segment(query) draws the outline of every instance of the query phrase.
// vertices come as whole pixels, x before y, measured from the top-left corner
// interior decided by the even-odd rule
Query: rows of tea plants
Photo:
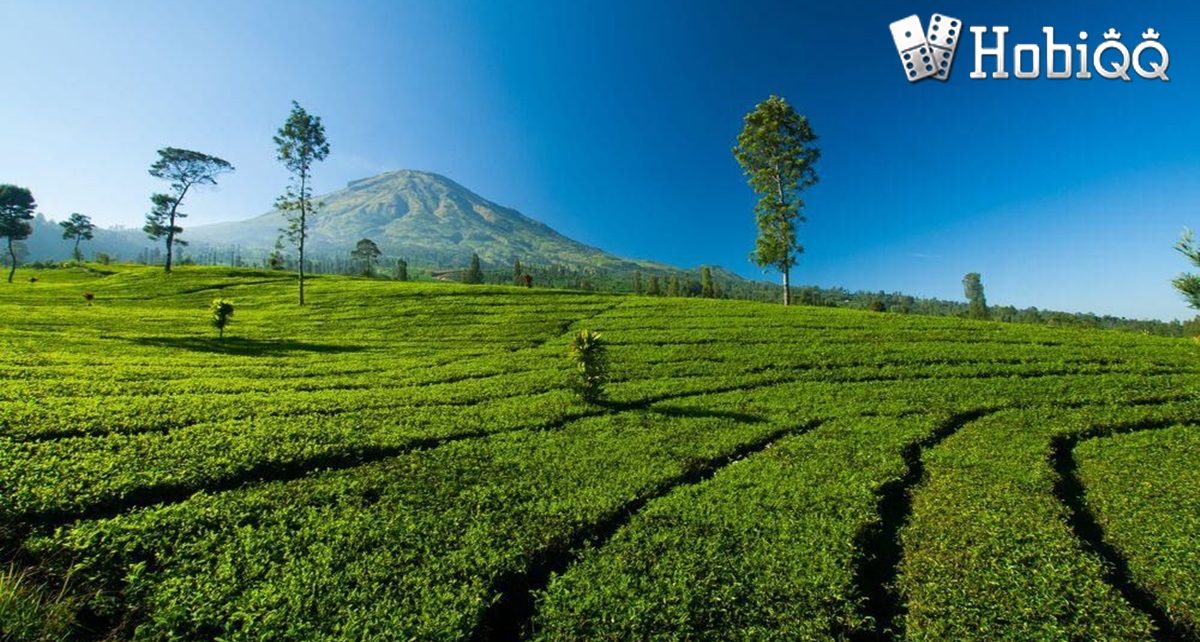
[[[511,398],[441,406],[382,406],[367,410],[351,405],[335,413],[325,406],[318,413],[258,416],[250,420],[200,423],[162,433],[128,434],[14,443],[0,466],[0,485],[13,490],[0,497],[0,515],[45,523],[151,501],[157,497],[185,495],[214,485],[223,487],[254,479],[297,474],[312,468],[354,465],[441,441],[527,428],[549,428],[573,419],[612,410],[583,405],[571,392],[563,389]],[[927,410],[930,399],[913,402],[921,381],[932,381],[923,389],[938,393],[946,380],[932,377],[851,384],[796,380],[783,375],[761,374],[746,378],[683,378],[621,383],[612,387],[614,398],[632,398],[623,406],[668,405],[695,397],[712,408],[719,403],[713,397],[724,390],[753,396],[757,391],[784,393],[754,406],[757,416],[776,416],[789,408],[788,397],[806,399],[802,409],[834,416],[872,394],[874,412],[882,411],[887,400],[911,412]],[[991,377],[959,381],[950,399],[962,399],[970,391],[982,404],[1024,399],[1036,388],[1031,382],[1061,388],[1054,403],[1086,403],[1106,400],[1078,377],[1003,378],[999,384]],[[1175,376],[1142,377],[1107,375],[1129,400],[1154,401],[1163,399],[1161,390],[1175,388],[1188,395],[1195,388]],[[943,391],[941,405],[950,406]]]
[[[1136,335],[737,302],[615,296],[494,286],[398,283],[325,276],[312,279],[309,305],[298,307],[286,274],[186,267],[168,277],[151,268],[119,267],[46,271],[0,292],[0,541],[11,563],[0,577],[0,632],[9,594],[25,610],[74,609],[78,634],[116,639],[900,639],[1144,639],[1152,635],[1194,636],[1197,607],[1195,516],[1178,506],[1195,500],[1197,481],[1187,476],[1200,404],[1200,348],[1189,342]],[[568,335],[583,327],[601,332],[611,364],[605,401],[585,404],[569,387]],[[207,326],[206,308],[216,295],[233,301],[237,311],[223,341]]]
[[[1179,638],[1200,636],[1200,553],[1195,542],[1200,529],[1200,431],[1195,426],[1154,424],[1145,430],[1082,441],[1075,450],[1079,478],[1086,491],[1086,503],[1108,540],[1127,560],[1127,581],[1154,598],[1157,606],[1170,621]]]
[[[103,615],[131,612],[146,614],[137,632],[150,637],[198,637],[296,639],[386,637],[399,630],[416,639],[468,637],[507,576],[520,575],[540,558],[588,538],[590,531],[634,502],[660,494],[695,471],[742,450],[760,448],[804,424],[790,427],[725,418],[679,418],[643,412],[581,420],[554,431],[523,431],[452,444],[351,470],[219,494],[201,493],[179,504],[81,524],[28,544],[35,555],[72,560],[72,575],[95,595],[92,606]]]
[[[905,446],[926,437],[949,418],[931,414],[903,418],[873,417],[837,420],[779,442],[768,451],[722,471],[708,482],[680,489],[642,511],[604,547],[585,554],[580,562],[548,584],[533,630],[535,640],[641,640],[658,639],[723,640],[743,638],[766,640],[824,639],[834,634],[873,631],[855,575],[856,540],[878,525],[877,496],[883,486],[904,476],[907,467],[901,455]]]
[[[1144,406],[1096,406],[1070,410],[1010,409],[966,425],[925,457],[927,479],[914,491],[911,521],[902,533],[904,552],[899,582],[908,608],[903,622],[909,639],[928,640],[958,639],[977,636],[997,640],[1104,639],[1148,639],[1155,626],[1151,615],[1131,604],[1126,587],[1111,580],[1105,559],[1092,548],[1081,529],[1064,475],[1071,474],[1061,464],[1074,438],[1151,426],[1200,419],[1200,401],[1192,400]],[[1141,480],[1131,477],[1122,480],[1133,489]],[[1172,574],[1185,571],[1163,565],[1161,570]]]

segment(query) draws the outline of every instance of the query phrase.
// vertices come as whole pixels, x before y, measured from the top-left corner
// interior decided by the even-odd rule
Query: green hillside
[[[310,306],[296,306],[294,277],[276,272],[186,267],[167,277],[158,267],[33,270],[0,291],[0,626],[4,639],[445,640],[1091,640],[1195,639],[1200,625],[1200,448],[1200,346],[1191,341],[1121,333],[734,301],[592,294],[575,291],[314,277],[307,287]],[[609,346],[611,381],[606,402],[589,406],[569,389],[568,335],[581,328],[598,329]],[[207,308],[216,296],[233,301],[236,311],[223,342],[209,324]],[[366,226],[378,204],[365,197],[355,211]]]

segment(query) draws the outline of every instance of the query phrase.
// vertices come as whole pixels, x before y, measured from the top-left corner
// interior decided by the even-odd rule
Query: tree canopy
[[[34,217],[36,202],[29,189],[8,184],[0,185],[0,235],[6,239],[10,265],[8,277],[8,282],[12,283],[17,265],[17,258],[15,242],[24,240],[32,234],[33,228],[30,222]]]
[[[1193,309],[1200,310],[1200,275],[1192,273],[1182,273],[1171,282]],[[1200,249],[1196,246],[1192,230],[1185,228],[1175,248],[1179,252],[1185,256],[1194,266],[1200,267]]]
[[[469,284],[483,284],[484,276],[481,267],[480,260],[477,254],[472,254],[470,261],[469,268],[463,273],[463,282]]]
[[[989,318],[989,313],[981,277],[979,273],[972,272],[965,275],[963,279],[964,295],[968,302],[968,317],[976,319],[985,319]]]
[[[364,271],[369,274],[373,271],[374,264],[383,254],[375,242],[367,238],[363,238],[358,241],[355,248],[351,253],[352,258],[363,263]]]
[[[709,266],[702,266],[701,279],[702,297],[707,298],[716,298],[716,290],[711,269]]]
[[[91,221],[90,217],[79,213],[71,213],[67,220],[58,223],[63,230],[62,235],[63,239],[75,241],[72,256],[77,261],[83,260],[79,248],[81,240],[92,240],[94,236],[95,225]]]

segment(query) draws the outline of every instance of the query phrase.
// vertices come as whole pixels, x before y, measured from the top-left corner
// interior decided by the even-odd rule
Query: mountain
[[[561,235],[550,227],[519,212],[487,200],[446,177],[427,172],[399,170],[351,182],[343,189],[317,197],[323,205],[310,223],[311,254],[348,254],[360,238],[371,238],[387,256],[401,257],[421,265],[464,266],[473,252],[487,265],[498,266],[509,265],[516,257],[526,264],[556,264],[578,269],[601,269],[616,272],[647,271],[676,272],[680,269],[652,261],[624,259]],[[194,248],[239,246],[245,250],[270,249],[284,224],[282,213],[273,211],[248,220],[191,227],[183,235]]]

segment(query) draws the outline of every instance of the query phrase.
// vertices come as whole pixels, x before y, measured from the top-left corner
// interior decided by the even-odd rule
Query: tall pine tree
[[[817,138],[805,116],[798,114],[786,100],[777,96],[771,96],[746,115],[743,129],[732,152],[747,176],[749,184],[760,197],[755,207],[756,219],[759,232],[752,258],[759,267],[770,267],[782,273],[784,306],[791,304],[790,271],[804,247],[798,243],[796,225],[804,221],[802,193],[818,181],[815,166],[821,153],[814,144]]]
[[[482,284],[484,278],[479,257],[473,253],[471,257],[469,267],[464,273],[463,278],[463,282],[469,284]]]
[[[985,319],[989,318],[989,312],[982,282],[980,274],[972,272],[965,275],[963,279],[964,294],[968,302],[968,317],[975,319]]]
[[[328,156],[330,149],[320,117],[310,115],[294,100],[293,107],[288,118],[273,139],[277,147],[277,159],[287,168],[291,175],[290,183],[284,194],[277,199],[276,208],[284,213],[287,224],[285,232],[298,249],[298,272],[299,304],[304,305],[305,267],[305,248],[309,221],[320,204],[313,201],[311,174],[313,164],[323,160]]]

